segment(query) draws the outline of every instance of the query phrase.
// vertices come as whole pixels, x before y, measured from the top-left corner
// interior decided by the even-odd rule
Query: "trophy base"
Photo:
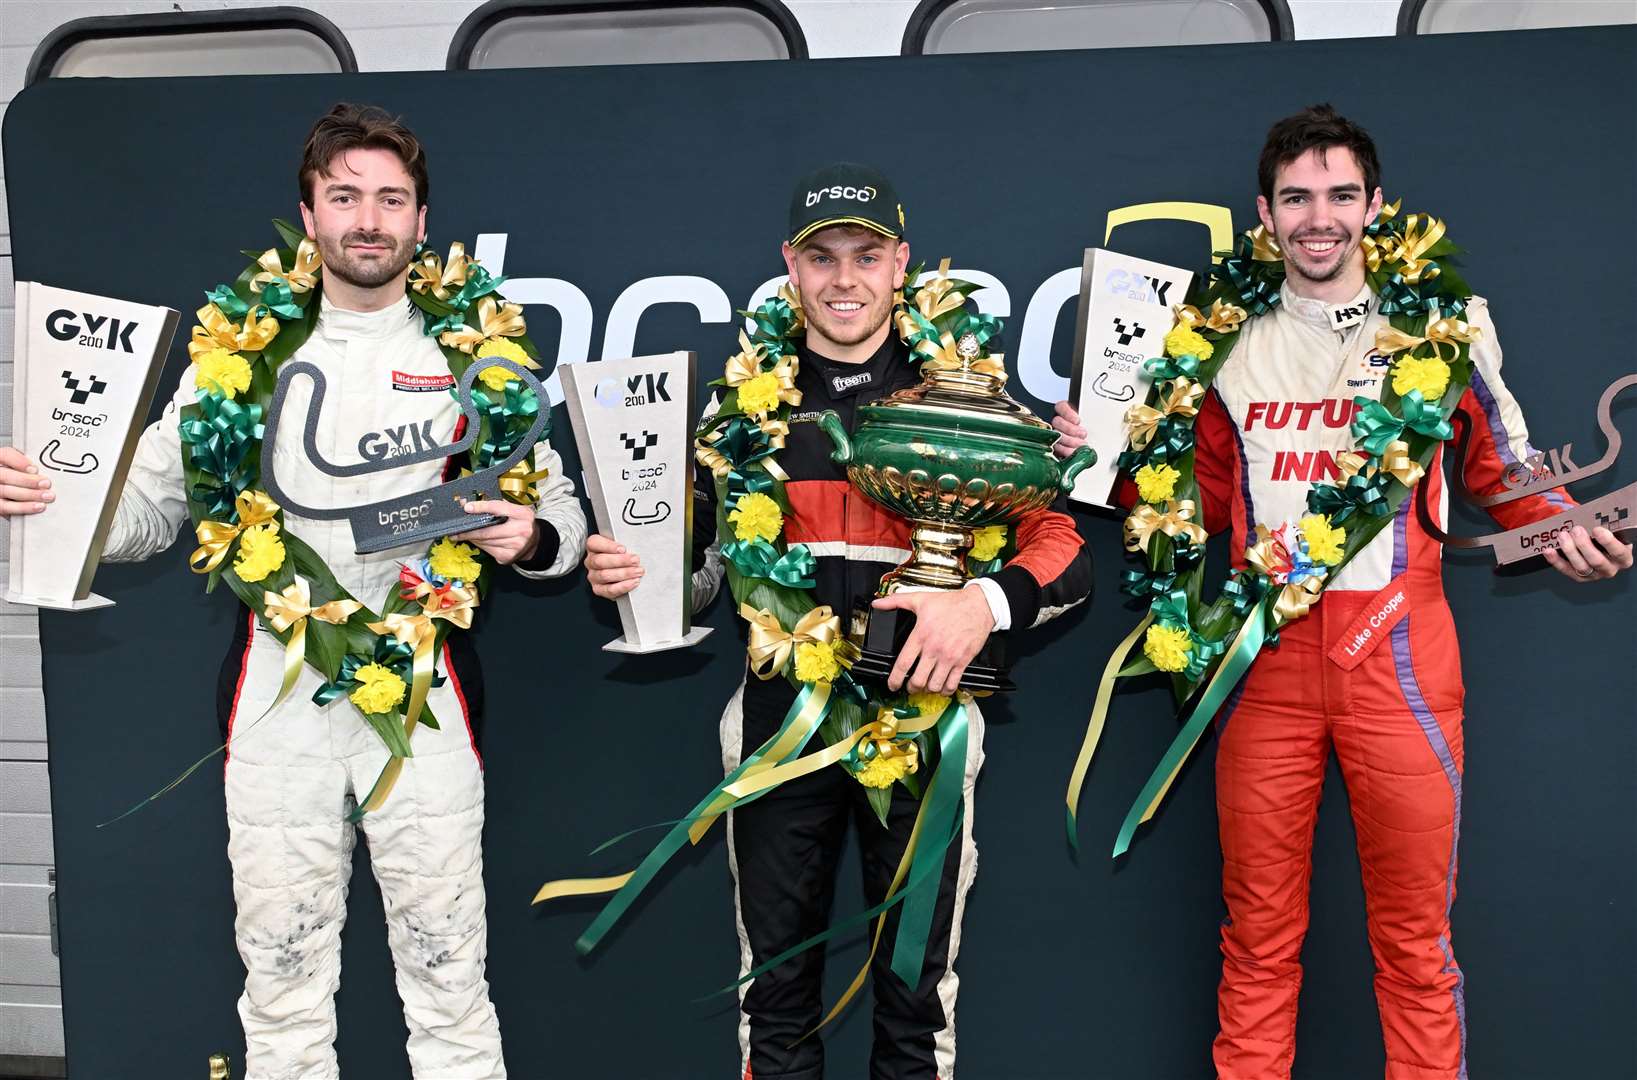
[[[872,596],[855,603],[848,638],[860,651],[860,657],[849,668],[854,675],[884,682],[890,674],[900,651],[916,622],[913,613],[900,609],[875,610],[871,605]],[[1004,693],[1016,690],[1016,685],[1010,678],[1003,640],[992,636],[962,674],[959,689],[980,693]]]
[[[73,599],[67,600],[30,595],[7,589],[4,598],[6,603],[43,608],[72,611],[91,610],[114,606],[114,601],[93,593],[82,599]]]
[[[607,643],[602,647],[603,651],[626,654],[647,654],[687,647],[697,644],[712,632],[714,628],[709,626],[692,626],[683,637],[650,643],[632,643],[622,636]]]

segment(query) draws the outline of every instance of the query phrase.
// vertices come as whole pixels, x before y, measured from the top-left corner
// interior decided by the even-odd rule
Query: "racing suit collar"
[[[879,396],[885,386],[890,364],[903,345],[896,335],[889,333],[879,349],[862,363],[849,363],[832,360],[810,349],[804,339],[798,347],[798,353],[803,369],[814,372],[826,396],[833,400],[867,394],[871,397]]]
[[[1343,333],[1366,318],[1374,310],[1375,299],[1367,283],[1353,297],[1340,303],[1328,304],[1321,300],[1303,297],[1295,293],[1287,280],[1281,287],[1281,309],[1302,322]]]
[[[343,309],[333,304],[328,297],[320,294],[321,309],[314,331],[333,341],[345,341],[355,339],[383,339],[402,332],[416,313],[412,302],[406,297],[403,301],[372,312],[360,312]]]

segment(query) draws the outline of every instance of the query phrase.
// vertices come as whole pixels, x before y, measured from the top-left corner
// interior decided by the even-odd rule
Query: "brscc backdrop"
[[[244,264],[239,249],[272,245],[271,216],[296,217],[295,167],[308,124],[337,100],[376,102],[402,114],[430,149],[432,242],[503,233],[510,295],[538,300],[526,312],[545,356],[602,349],[615,300],[638,280],[684,275],[707,281],[648,283],[642,296],[705,301],[655,305],[636,325],[635,351],[698,350],[703,379],[715,377],[735,335],[711,282],[738,308],[782,268],[777,254],[792,179],[829,158],[874,161],[896,178],[915,256],[994,274],[989,308],[1007,316],[1014,393],[1043,412],[1066,386],[1073,329],[1072,274],[1113,208],[1163,199],[1231,205],[1241,229],[1252,224],[1255,158],[1270,120],[1325,99],[1376,133],[1390,196],[1445,217],[1500,325],[1508,377],[1543,448],[1573,441],[1581,461],[1596,458],[1596,395],[1632,364],[1630,285],[1637,276],[1637,149],[1608,133],[1609,88],[1637,79],[1637,28],[1172,49],[627,68],[158,80],[54,80],[26,91],[7,113],[4,136],[18,278],[191,311]],[[737,952],[721,840],[685,855],[589,962],[570,947],[596,906],[590,899],[530,909],[532,891],[549,877],[625,869],[642,842],[592,859],[589,848],[624,828],[673,818],[720,775],[716,722],[743,662],[727,603],[709,614],[721,631],[688,653],[624,659],[598,650],[618,627],[577,576],[535,588],[508,581],[485,606],[478,643],[486,666],[490,974],[513,1077],[728,1077],[736,1053],[730,1000],[694,1000],[732,980]],[[1083,855],[1072,862],[1063,837],[1063,790],[1103,659],[1135,619],[1115,591],[1121,560],[1115,519],[1079,517],[1098,564],[1095,601],[1028,640],[1012,699],[994,707],[975,819],[983,866],[965,921],[959,1020],[963,1077],[1167,1080],[1206,1076],[1214,1021],[1220,869],[1207,751],[1121,866],[1106,859],[1118,821],[1176,728],[1165,691],[1122,694],[1082,806]],[[1472,1067],[1486,1078],[1614,1076],[1631,1069],[1630,1017],[1637,1014],[1633,585],[1575,588],[1549,572],[1500,578],[1482,556],[1450,556],[1447,585],[1463,634],[1469,734],[1455,941],[1466,978]],[[87,614],[43,613],[67,1048],[76,1078],[202,1077],[208,1052],[242,1049],[220,770],[212,766],[139,815],[95,829],[216,743],[215,675],[238,608],[226,590],[206,599],[181,544],[145,566],[103,568],[96,586],[119,606]],[[1333,771],[1316,848],[1297,1075],[1329,1080],[1380,1076],[1382,1063],[1351,823]],[[340,998],[340,1055],[351,1078],[407,1075],[379,900],[360,847]],[[1125,225],[1113,246],[1167,263],[1203,267],[1209,248],[1197,224]],[[861,1076],[870,1032],[866,999],[828,1033],[831,1076]],[[830,1000],[863,956],[856,934],[830,957]],[[1634,479],[1637,450],[1582,497]],[[579,476],[565,417],[556,409],[553,441]],[[837,911],[862,907],[855,875],[842,878]],[[163,382],[167,395],[187,360],[179,333]],[[1616,415],[1633,438],[1629,400]]]

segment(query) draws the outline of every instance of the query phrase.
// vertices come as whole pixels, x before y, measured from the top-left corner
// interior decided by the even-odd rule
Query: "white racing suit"
[[[282,684],[283,645],[251,613],[224,668],[229,748],[225,779],[238,948],[248,974],[239,1009],[247,1044],[248,1080],[338,1077],[334,996],[340,980],[340,943],[355,834],[348,811],[368,792],[389,756],[383,743],[349,701],[311,702],[323,679],[310,665],[277,711],[258,722]],[[445,647],[437,662],[445,683],[431,690],[426,705],[442,728],[417,727],[401,777],[385,804],[361,822],[383,900],[414,1075],[421,1080],[504,1077],[501,1039],[485,976],[486,928],[481,846],[485,789],[468,706],[482,687],[461,684],[461,650]],[[372,314],[343,311],[322,300],[321,316],[295,357],[320,367],[329,384],[316,431],[318,449],[332,464],[351,464],[453,443],[461,416],[444,356],[408,300]],[[110,562],[143,560],[170,546],[187,517],[177,410],[195,401],[194,370],[190,365],[171,404],[141,438],[103,557]],[[308,463],[301,442],[313,384],[300,378],[292,384],[273,456],[279,482],[297,499],[314,508],[345,507],[430,488],[443,481],[446,459],[355,478],[332,478]],[[311,546],[349,593],[376,611],[396,584],[399,564],[424,550],[410,547],[359,556],[345,520],[313,520],[286,513],[283,527]],[[534,448],[534,467],[551,471],[540,487],[538,552],[520,572],[533,577],[562,576],[580,560],[586,532],[585,516],[556,454],[544,440]]]

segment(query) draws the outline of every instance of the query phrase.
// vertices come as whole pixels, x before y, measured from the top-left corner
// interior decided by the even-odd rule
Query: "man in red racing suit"
[[[1214,1061],[1222,1080],[1288,1078],[1292,1066],[1314,830],[1328,756],[1335,750],[1348,790],[1357,839],[1389,1080],[1465,1080],[1464,980],[1450,941],[1463,768],[1462,687],[1458,642],[1441,583],[1441,545],[1422,528],[1408,499],[1390,525],[1340,571],[1306,617],[1282,629],[1278,646],[1263,653],[1218,716],[1217,799],[1227,913],[1221,928],[1222,973]],[[1201,408],[1196,425],[1196,472],[1207,530],[1230,528],[1236,569],[1258,525],[1299,520],[1312,481],[1337,479],[1336,456],[1353,449],[1354,396],[1377,399],[1390,360],[1375,349],[1376,330],[1388,324],[1365,280],[1360,238],[1380,209],[1379,166],[1368,134],[1321,105],[1274,124],[1262,156],[1260,217],[1282,249],[1287,275],[1275,309],[1248,322]],[[1465,317],[1476,330],[1470,385],[1458,404],[1474,432],[1462,474],[1470,491],[1496,494],[1507,469],[1532,455],[1521,413],[1500,377],[1502,355],[1486,302],[1474,296]],[[1593,537],[1577,527],[1550,563],[1577,581],[1610,576],[1632,564],[1631,548],[1600,527]],[[1546,518],[1572,505],[1560,489],[1492,507],[1493,516],[1506,529]],[[1071,406],[1058,406],[1059,453],[1068,453],[1085,435]],[[1447,504],[1438,457],[1423,480],[1441,520]]]

